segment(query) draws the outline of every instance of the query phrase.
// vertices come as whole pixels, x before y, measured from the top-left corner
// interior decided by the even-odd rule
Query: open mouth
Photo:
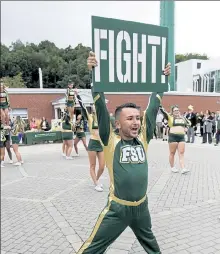
[[[133,131],[134,132],[138,131],[138,127],[134,127],[130,129]]]

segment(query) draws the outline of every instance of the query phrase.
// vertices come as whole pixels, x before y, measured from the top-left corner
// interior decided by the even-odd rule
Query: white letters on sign
[[[145,162],[145,153],[143,147],[139,145],[140,146],[125,146],[121,148],[120,163],[141,163]]]
[[[115,82],[115,72],[120,83],[146,83],[147,71],[146,69],[147,65],[147,45],[151,45],[152,49],[152,53],[151,66],[152,73],[151,74],[151,82],[156,84],[156,68],[157,64],[156,60],[157,52],[157,46],[161,44],[162,50],[162,68],[166,67],[165,66],[166,44],[166,38],[164,37],[154,36],[142,34],[141,37],[141,50],[138,50],[138,33],[133,33],[131,38],[129,34],[125,31],[120,31],[115,35],[115,31],[111,30],[99,29],[94,29],[94,41],[95,43],[94,48],[97,60],[99,64],[95,69],[95,82],[101,82],[100,67],[100,60],[104,60],[108,61],[109,71],[109,82]],[[104,50],[100,48],[100,40],[108,40],[108,49]],[[138,80],[138,69],[141,65],[141,80]],[[126,66],[125,70],[125,74],[123,74],[122,69],[122,61],[124,61]],[[122,43],[125,43],[126,48],[126,52],[122,52]],[[165,76],[161,74],[161,83],[165,83]],[[116,46],[115,44],[115,37],[116,35]],[[131,41],[133,46],[131,48]],[[115,53],[115,46],[117,51]]]

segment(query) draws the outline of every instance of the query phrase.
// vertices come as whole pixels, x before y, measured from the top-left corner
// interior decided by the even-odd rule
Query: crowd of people
[[[30,122],[29,124],[27,121],[26,130],[39,131],[49,131],[50,129],[50,125],[46,118],[44,117],[40,118],[42,119],[37,119],[34,117],[33,117]]]

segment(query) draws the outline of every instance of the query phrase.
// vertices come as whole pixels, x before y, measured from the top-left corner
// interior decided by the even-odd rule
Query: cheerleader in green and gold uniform
[[[20,153],[18,148],[19,143],[19,139],[18,134],[24,132],[25,125],[24,121],[19,117],[21,116],[17,116],[15,121],[11,130],[11,133],[12,147],[17,159],[17,162],[13,165],[17,166],[21,166],[22,163],[23,165],[23,161]]]
[[[88,146],[88,151],[90,166],[90,174],[93,181],[95,185],[95,190],[100,192],[104,190],[102,184],[99,184],[99,179],[102,174],[104,170],[105,165],[103,147],[100,139],[97,120],[97,116],[95,110],[95,106],[93,109],[93,113],[91,114],[87,111],[86,107],[83,103],[81,98],[77,91],[78,90],[75,90],[76,96],[81,107],[83,116],[87,119],[89,126],[90,133],[91,135]],[[99,169],[97,173],[97,175],[95,170],[96,166],[96,158],[98,158],[99,165]]]
[[[4,167],[4,161],[5,151],[5,147],[6,135],[5,137],[6,132],[5,127],[0,119],[0,155],[1,167]]]
[[[70,116],[68,115],[66,115],[64,121],[62,123],[62,135],[63,143],[65,147],[66,158],[67,160],[71,160],[72,159],[71,154],[73,146],[73,125],[70,121]]]
[[[174,167],[174,159],[176,152],[177,151],[178,151],[180,167],[181,167],[181,173],[184,174],[190,172],[188,171],[190,170],[185,168],[184,158],[185,148],[185,134],[186,128],[190,127],[191,126],[191,122],[183,116],[180,113],[179,107],[176,105],[171,108],[172,112],[170,115],[161,105],[160,109],[166,119],[167,119],[170,130],[168,136],[169,149],[170,151],[169,160],[171,168],[171,172],[178,173],[179,171],[178,169]]]
[[[77,254],[104,254],[108,248],[123,232],[127,227],[131,228],[139,242],[147,254],[162,254],[151,228],[151,219],[148,206],[147,190],[148,184],[148,163],[147,154],[149,142],[153,137],[153,133],[156,126],[156,118],[163,94],[161,93],[152,93],[148,106],[144,115],[142,125],[140,121],[140,108],[133,103],[126,103],[118,107],[115,112],[116,125],[119,135],[116,135],[111,125],[109,113],[106,106],[104,93],[92,91],[98,120],[99,132],[103,145],[106,165],[108,169],[110,178],[110,190],[106,207],[103,209],[91,234],[87,241],[82,245]],[[97,61],[93,52],[91,52],[87,62],[89,70],[97,66]],[[170,73],[169,64],[164,72],[165,75]]]
[[[77,117],[77,119],[75,123],[75,128],[76,136],[74,140],[74,146],[76,154],[76,156],[79,156],[78,147],[79,146],[77,146],[80,140],[82,140],[84,146],[87,151],[88,149],[86,142],[86,136],[84,130],[84,122],[81,114],[80,113]]]
[[[66,93],[66,105],[72,122],[74,116],[75,100],[75,95],[73,87],[74,85],[72,82],[70,85],[69,83]]]
[[[5,86],[4,85],[3,81],[1,79],[0,88],[0,101],[1,119],[3,124],[5,125],[9,125],[9,115],[10,103],[8,93]]]

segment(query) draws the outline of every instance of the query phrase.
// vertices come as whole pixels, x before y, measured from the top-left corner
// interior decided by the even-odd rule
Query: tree
[[[205,54],[202,55],[197,53],[189,53],[185,54],[176,54],[175,57],[175,63],[183,62],[184,61],[194,59],[198,59],[207,60],[209,59],[207,55]]]
[[[16,76],[12,77],[4,77],[3,79],[3,83],[4,83],[6,87],[13,88],[24,88],[26,87],[22,78],[22,73],[18,73]]]
[[[41,42],[37,45],[33,43],[23,43],[19,40],[12,43],[10,47],[6,47],[5,45],[1,45],[1,77],[14,77],[20,73],[22,73],[23,80],[28,88],[35,88],[39,87],[39,68],[42,68],[43,80],[43,84],[45,88],[65,88],[70,80],[74,81],[77,87],[84,88],[90,83],[89,74],[86,64],[86,60],[91,49],[80,44],[73,48],[70,46],[64,49],[59,49],[54,43],[47,40]]]

